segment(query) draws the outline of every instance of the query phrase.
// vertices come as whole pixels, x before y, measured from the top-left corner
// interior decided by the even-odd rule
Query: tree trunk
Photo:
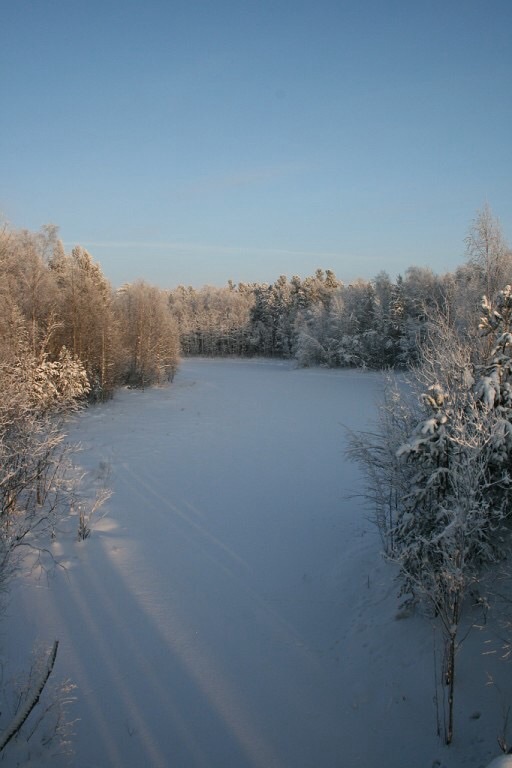
[[[447,655],[446,664],[446,681],[448,688],[448,704],[447,721],[445,731],[445,742],[447,745],[451,744],[453,738],[454,718],[454,704],[455,670],[456,638],[456,634],[452,632],[449,637],[446,653]]]

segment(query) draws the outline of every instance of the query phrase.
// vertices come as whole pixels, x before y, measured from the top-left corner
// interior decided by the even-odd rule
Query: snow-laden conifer
[[[483,569],[496,562],[505,554],[508,544],[507,519],[510,515],[512,482],[509,473],[512,450],[511,372],[512,368],[512,292],[508,287],[497,296],[494,306],[485,298],[483,305],[482,332],[490,337],[488,356],[477,365],[472,359],[473,349],[459,337],[446,316],[439,313],[429,318],[427,339],[422,348],[421,360],[409,382],[410,390],[418,392],[415,401],[400,395],[400,388],[394,388],[394,406],[400,415],[397,419],[388,397],[381,409],[381,422],[376,435],[356,436],[352,441],[351,454],[364,466],[373,498],[381,502],[376,507],[376,518],[386,543],[388,555],[400,565],[401,594],[430,606],[430,616],[440,626],[444,640],[443,674],[446,718],[443,731],[448,744],[452,741],[454,725],[455,660],[459,644],[459,631],[470,588],[481,576]],[[387,515],[381,511],[387,504]]]

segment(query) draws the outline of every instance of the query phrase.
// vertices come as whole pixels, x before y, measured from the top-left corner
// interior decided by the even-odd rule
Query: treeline
[[[66,254],[55,227],[47,225],[39,232],[0,230],[0,290],[2,298],[0,356],[14,359],[22,353],[20,343],[35,359],[57,361],[64,351],[83,365],[93,399],[107,399],[120,383],[141,387],[173,378],[180,354],[214,356],[259,356],[295,359],[300,366],[321,365],[332,367],[407,368],[418,361],[430,314],[440,312],[459,334],[475,337],[482,295],[492,296],[512,280],[512,254],[491,211],[486,206],[473,221],[466,242],[466,261],[452,273],[438,275],[426,268],[411,267],[394,281],[383,270],[373,279],[344,284],[331,270],[319,270],[306,278],[281,276],[273,283],[230,283],[224,287],[179,287],[167,292],[138,280],[115,291],[85,248],[77,246]]]
[[[6,226],[0,232],[0,364],[15,366],[31,366],[36,371],[65,359],[81,365],[86,378],[89,397],[96,400],[108,399],[120,383],[141,387],[171,379],[178,363],[179,342],[177,325],[170,311],[166,293],[141,281],[126,285],[115,292],[98,265],[84,248],[78,246],[66,254],[55,227],[47,226],[37,233],[10,230]]]
[[[405,366],[414,358],[423,319],[425,301],[444,301],[444,281],[429,271],[410,268],[404,279],[399,278],[394,284],[384,271],[373,281],[360,280],[345,286],[331,270],[318,269],[314,275],[306,278],[280,276],[274,284],[230,284],[224,288],[205,287],[198,290],[181,286],[170,292],[170,305],[179,325],[181,348],[184,355],[232,355],[295,358],[300,365],[361,366],[376,368],[388,366]]]
[[[219,288],[209,286],[199,289],[181,286],[170,292],[169,303],[179,327],[181,350],[184,355],[232,355],[295,358],[300,366],[323,365],[333,367],[406,368],[417,361],[426,330],[428,315],[440,311],[461,334],[472,334],[476,329],[476,320],[483,295],[491,295],[512,280],[512,254],[505,242],[498,223],[487,206],[477,216],[466,239],[466,262],[453,273],[437,275],[429,269],[412,267],[394,281],[383,270],[372,280],[358,280],[346,286],[332,271],[318,269],[314,275],[306,278],[281,276],[273,284],[241,283]]]

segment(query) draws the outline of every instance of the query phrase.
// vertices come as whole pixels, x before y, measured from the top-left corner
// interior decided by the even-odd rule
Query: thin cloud
[[[341,256],[340,252],[325,252],[314,250],[301,250],[277,248],[263,248],[239,245],[235,246],[227,246],[216,244],[193,243],[185,242],[141,241],[90,241],[86,239],[79,239],[73,242],[64,242],[64,247],[74,247],[78,242],[88,248],[121,249],[132,249],[165,250],[172,253],[191,254],[251,254],[257,256],[280,256],[319,257],[333,258]]]

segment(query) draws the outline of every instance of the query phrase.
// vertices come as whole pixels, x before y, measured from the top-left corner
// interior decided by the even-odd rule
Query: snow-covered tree
[[[49,260],[50,272],[58,290],[58,300],[55,307],[54,314],[59,323],[57,332],[53,334],[53,352],[55,356],[62,346],[66,346],[84,364],[91,386],[91,397],[95,400],[103,400],[112,396],[113,391],[119,380],[119,371],[121,363],[120,333],[114,313],[114,298],[110,284],[103,275],[100,267],[85,249],[77,245],[68,256],[58,248]]]
[[[450,744],[453,734],[453,709],[456,655],[459,643],[458,638],[467,592],[485,567],[502,557],[507,537],[506,519],[510,516],[512,480],[508,472],[512,457],[512,440],[511,335],[512,303],[511,289],[507,287],[497,298],[494,307],[485,299],[482,332],[493,336],[494,341],[488,360],[475,368],[470,347],[458,335],[444,314],[429,318],[419,366],[415,370],[408,386],[420,395],[412,400],[396,386],[381,408],[381,422],[375,435],[358,435],[352,438],[351,455],[363,465],[368,481],[368,496],[376,505],[376,518],[387,546],[387,553],[400,567],[403,594],[422,599],[431,609],[431,615],[441,628],[445,642],[443,679],[445,683],[446,705],[445,739]]]
[[[172,315],[167,295],[161,290],[142,281],[138,281],[132,284],[128,284],[119,289],[116,301],[116,311],[122,333],[121,338],[124,350],[125,369],[124,374],[125,382],[133,386],[143,387],[172,380],[179,361],[179,344],[178,327]]]
[[[26,547],[37,548],[41,540],[54,530],[58,519],[69,508],[69,450],[64,439],[63,420],[89,392],[89,384],[82,364],[63,348],[57,361],[49,360],[44,349],[33,355],[29,331],[18,318],[16,342],[3,349],[0,355],[0,386],[2,393],[0,400],[0,586],[5,587],[18,566]]]
[[[250,348],[250,338],[249,326],[250,314],[254,301],[252,287],[245,284],[235,285],[230,281],[226,287],[205,286],[201,289],[181,286],[169,292],[169,303],[172,315],[178,325],[181,349],[184,355],[247,355]]]

